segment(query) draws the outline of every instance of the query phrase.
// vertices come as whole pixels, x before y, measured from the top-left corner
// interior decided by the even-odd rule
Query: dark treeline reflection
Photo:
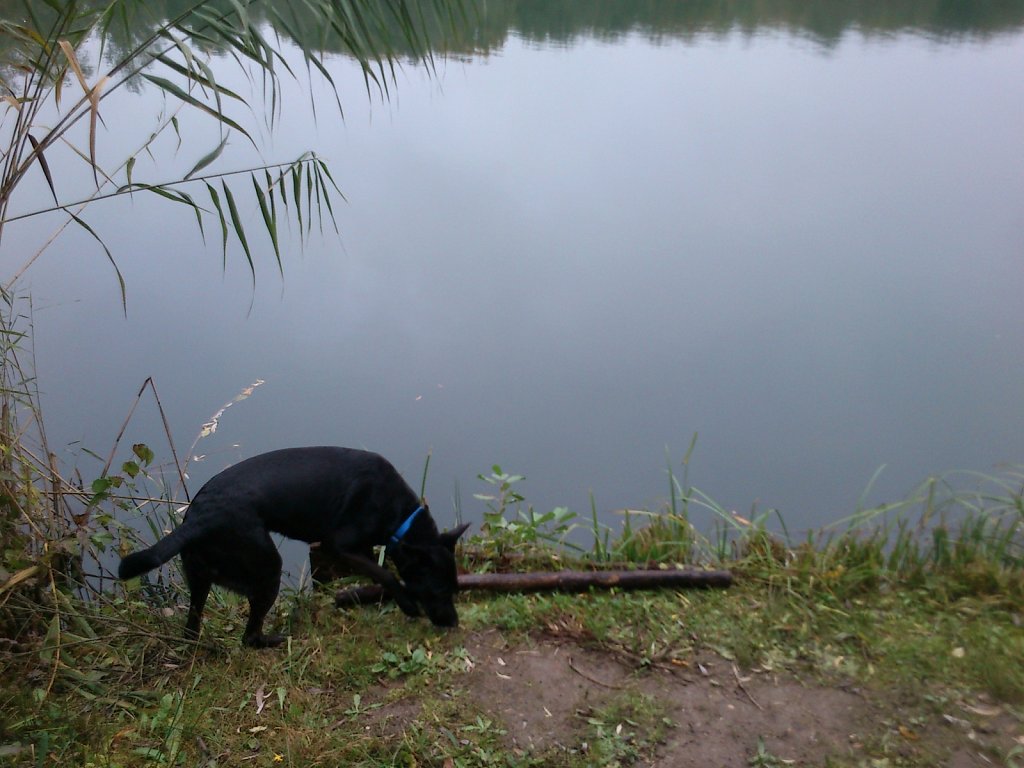
[[[739,31],[748,34],[774,29],[805,37],[827,47],[836,44],[848,30],[867,35],[919,34],[938,41],[961,41],[1015,31],[1024,25],[1024,0],[585,0],[406,0],[413,19],[424,20],[434,52],[470,55],[500,49],[511,34],[535,42],[569,45],[580,39],[614,40],[635,33],[654,41],[684,40],[708,35],[719,36]],[[269,14],[261,1],[250,8],[251,14],[268,22],[283,39],[298,37],[305,46],[332,52],[348,52],[342,36],[325,27],[306,3],[278,3]],[[111,26],[113,47],[108,54],[128,49],[146,36],[153,24],[177,17],[195,4],[192,0],[124,0]],[[22,0],[0,0],[0,17],[17,21],[26,17]],[[404,54],[397,33],[375,35],[382,53]],[[230,13],[230,1],[208,4]],[[45,4],[36,4],[41,14],[47,12]],[[109,4],[97,3],[96,10]]]
[[[912,32],[939,39],[982,37],[1019,28],[1024,24],[1024,0],[977,2],[970,0],[744,0],[600,0],[592,2],[562,0],[487,0],[479,24],[479,41],[486,46],[498,46],[511,31],[529,40],[569,43],[580,38],[612,39],[635,32],[651,39],[684,39],[705,35],[723,35],[739,30],[752,34],[765,29],[778,29],[808,37],[824,45],[835,44],[848,29],[868,35]]]

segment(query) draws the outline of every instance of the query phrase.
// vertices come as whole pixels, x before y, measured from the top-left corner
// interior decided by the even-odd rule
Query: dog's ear
[[[454,552],[455,545],[460,536],[470,527],[470,523],[466,523],[451,530],[440,534],[439,537],[442,545]]]

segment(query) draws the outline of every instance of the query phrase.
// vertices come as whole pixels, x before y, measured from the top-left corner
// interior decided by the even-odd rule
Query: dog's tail
[[[121,560],[118,570],[118,577],[123,580],[129,579],[154,569],[167,562],[180,552],[198,533],[189,525],[186,518],[185,522],[155,544],[149,548],[129,554]]]

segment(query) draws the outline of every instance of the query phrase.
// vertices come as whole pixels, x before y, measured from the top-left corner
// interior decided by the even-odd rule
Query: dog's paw
[[[243,637],[242,641],[245,646],[258,649],[269,648],[275,647],[280,645],[285,641],[286,636],[277,634],[273,635],[258,634],[258,635]]]

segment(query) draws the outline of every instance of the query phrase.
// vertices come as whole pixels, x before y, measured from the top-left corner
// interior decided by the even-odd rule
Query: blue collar
[[[424,511],[424,507],[421,505],[406,519],[390,538],[391,543],[396,544],[405,536],[417,516]]]

